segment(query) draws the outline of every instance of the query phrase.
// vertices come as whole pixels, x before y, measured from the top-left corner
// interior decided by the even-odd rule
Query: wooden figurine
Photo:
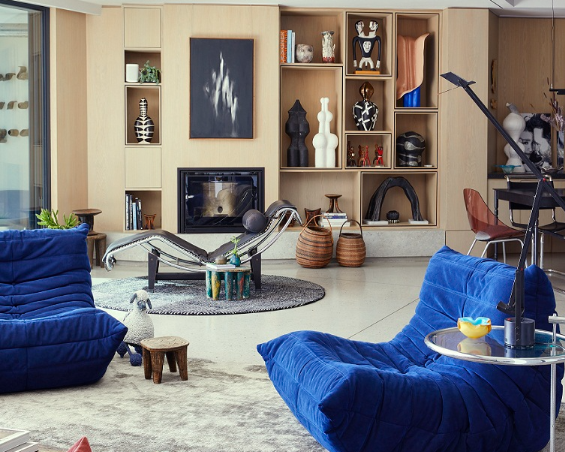
[[[365,150],[360,144],[359,146],[359,157],[358,166],[361,167],[369,167],[370,165],[368,146],[365,146]]]
[[[356,167],[357,165],[355,157],[355,152],[352,145],[351,146],[351,141],[348,141],[347,154],[347,167]]]

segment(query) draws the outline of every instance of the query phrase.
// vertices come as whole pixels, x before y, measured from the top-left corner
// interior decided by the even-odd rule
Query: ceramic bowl
[[[463,317],[458,319],[457,325],[459,330],[466,336],[472,339],[476,339],[480,338],[484,336],[490,332],[492,328],[490,319],[485,317],[479,317],[475,319],[468,317]]]
[[[504,174],[511,174],[513,171],[517,166],[518,165],[497,165],[498,168],[499,166],[502,170]]]
[[[296,44],[296,61],[300,63],[309,63],[312,61],[314,53],[313,46],[308,44]]]

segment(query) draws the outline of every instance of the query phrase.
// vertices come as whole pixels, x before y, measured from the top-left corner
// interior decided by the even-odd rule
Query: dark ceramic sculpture
[[[397,139],[396,148],[397,152],[397,165],[401,167],[422,167],[422,154],[425,149],[425,139],[419,134],[413,131],[409,131],[400,135]]]
[[[370,83],[364,81],[359,90],[363,100],[355,103],[353,107],[353,116],[358,130],[369,131],[374,130],[378,115],[378,106],[370,100],[374,92],[374,89]]]
[[[400,177],[389,177],[380,185],[371,198],[365,218],[366,220],[375,221],[380,221],[380,214],[384,198],[388,190],[393,187],[401,187],[404,191],[411,205],[412,214],[413,220],[422,221],[423,218],[420,212],[418,197],[414,189],[407,179]]]
[[[308,121],[306,119],[306,112],[301,105],[299,100],[296,100],[292,108],[288,111],[289,117],[285,125],[285,133],[291,138],[291,142],[287,152],[287,167],[308,167],[308,150],[305,143],[305,139],[310,130]]]

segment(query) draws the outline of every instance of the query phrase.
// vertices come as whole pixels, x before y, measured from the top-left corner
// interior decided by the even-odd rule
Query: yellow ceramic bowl
[[[476,339],[480,338],[484,336],[490,332],[492,328],[490,319],[485,317],[479,317],[475,319],[468,317],[463,317],[458,319],[457,325],[459,330],[466,336],[472,339]]]

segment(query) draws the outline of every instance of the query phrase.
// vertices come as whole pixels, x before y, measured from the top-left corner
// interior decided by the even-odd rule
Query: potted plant
[[[63,224],[60,224],[58,218],[58,210],[41,209],[40,214],[36,214],[36,217],[40,220],[38,223],[39,225],[44,226],[51,229],[69,229],[73,228],[77,226],[79,222],[78,218],[72,213],[68,217],[64,215],[63,218]]]
[[[149,60],[144,63],[144,67],[140,70],[139,79],[139,83],[160,83],[160,77],[161,71],[154,66],[149,65]]]
[[[234,247],[231,252],[231,256],[229,262],[237,267],[239,267],[241,263],[241,261],[238,248],[238,243],[239,243],[241,239],[239,237],[235,236],[230,239],[230,240],[234,245]]]

